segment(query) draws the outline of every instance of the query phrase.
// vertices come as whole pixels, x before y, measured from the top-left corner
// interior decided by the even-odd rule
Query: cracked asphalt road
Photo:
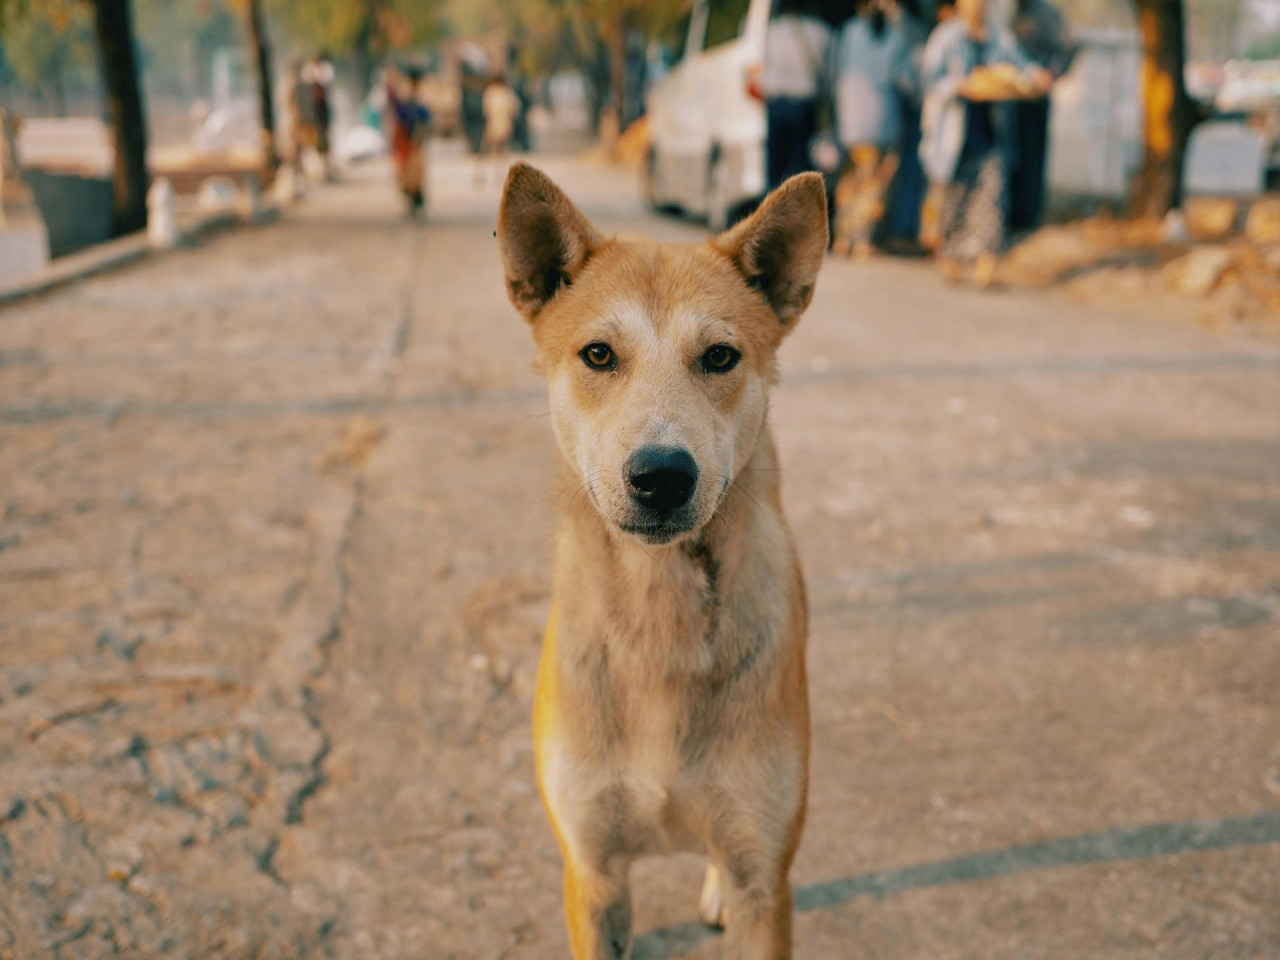
[[[492,232],[497,186],[476,193],[464,163],[438,161],[431,224],[410,226],[377,170],[314,194],[278,224],[217,235],[203,243],[0,311],[0,958],[536,958],[564,956],[557,852],[535,796],[528,718],[540,634],[548,603],[553,448],[527,330],[505,302]],[[810,587],[814,766],[808,827],[795,870],[799,957],[1280,957],[1280,337],[1275,330],[1203,329],[1174,303],[1112,308],[1051,294],[951,291],[920,263],[828,263],[814,307],[783,350],[784,383],[773,403],[789,505]],[[640,864],[635,873],[639,957],[717,956],[717,942],[692,922],[701,864],[683,857]],[[561,159],[544,162],[604,229],[696,240],[696,226],[646,215],[625,175]]]

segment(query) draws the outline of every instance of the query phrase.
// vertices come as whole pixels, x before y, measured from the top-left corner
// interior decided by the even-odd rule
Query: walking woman
[[[943,185],[939,224],[941,235],[941,260],[947,279],[958,280],[969,267],[975,284],[985,288],[995,284],[999,257],[1007,237],[1008,177],[1017,160],[1011,107],[1016,101],[1043,95],[1052,80],[1047,72],[1031,64],[1012,35],[987,21],[985,0],[956,0],[957,17],[937,27],[925,48],[923,70],[926,93],[922,121],[921,161],[932,181]]]
[[[899,165],[898,148],[901,140],[902,98],[915,84],[909,46],[899,25],[889,20],[885,0],[859,0],[856,15],[845,24],[836,43],[833,67],[837,139],[849,158],[835,190],[836,213],[833,248],[836,252],[863,256],[870,252],[874,233],[884,213],[886,193]]]
[[[392,152],[396,163],[398,183],[406,200],[409,216],[419,218],[425,215],[425,194],[426,164],[425,147],[430,125],[430,113],[419,99],[418,90],[422,75],[420,70],[411,68],[403,73],[393,67],[388,67],[386,74],[387,106],[392,134]]]

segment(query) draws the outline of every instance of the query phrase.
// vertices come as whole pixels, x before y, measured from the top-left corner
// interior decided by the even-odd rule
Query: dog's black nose
[[[681,448],[668,448],[645,446],[634,452],[625,464],[625,474],[631,498],[638,504],[659,511],[669,511],[685,505],[691,497],[698,479],[698,467],[689,452]]]

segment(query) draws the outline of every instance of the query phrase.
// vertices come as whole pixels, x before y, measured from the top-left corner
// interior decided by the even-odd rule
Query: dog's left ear
[[[826,190],[821,173],[805,173],[790,178],[768,196],[752,216],[712,240],[713,246],[728,256],[750,285],[759,290],[783,324],[789,328],[809,305],[827,246],[828,230]]]
[[[508,173],[500,206],[497,235],[505,270],[508,293],[513,305],[532,323],[543,308],[564,287],[570,285],[595,251],[605,244],[603,238],[556,185],[543,173],[529,164],[521,162],[513,165]]]

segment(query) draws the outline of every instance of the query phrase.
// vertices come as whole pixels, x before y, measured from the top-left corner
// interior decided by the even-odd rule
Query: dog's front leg
[[[713,821],[707,849],[712,863],[702,901],[704,919],[722,921],[725,931],[725,960],[787,960],[791,957],[792,895],[787,877],[802,828],[804,809],[804,787],[796,782],[774,777],[769,790],[761,789],[736,797],[727,791],[720,791],[720,816]],[[750,766],[742,764],[735,768],[742,782],[749,782]],[[786,761],[774,759],[773,770],[786,769]],[[720,904],[719,917],[712,916],[714,905]],[[774,756],[787,758],[786,752]]]
[[[790,888],[783,870],[740,872],[735,876],[733,872],[719,869],[715,880],[720,884],[724,907],[722,917],[725,928],[725,942],[724,957],[728,960],[789,960],[791,953],[792,898]]]
[[[602,868],[566,861],[565,876],[565,900],[571,944],[575,960],[625,960],[630,957],[632,940],[632,917],[629,884],[629,863],[615,858]]]

